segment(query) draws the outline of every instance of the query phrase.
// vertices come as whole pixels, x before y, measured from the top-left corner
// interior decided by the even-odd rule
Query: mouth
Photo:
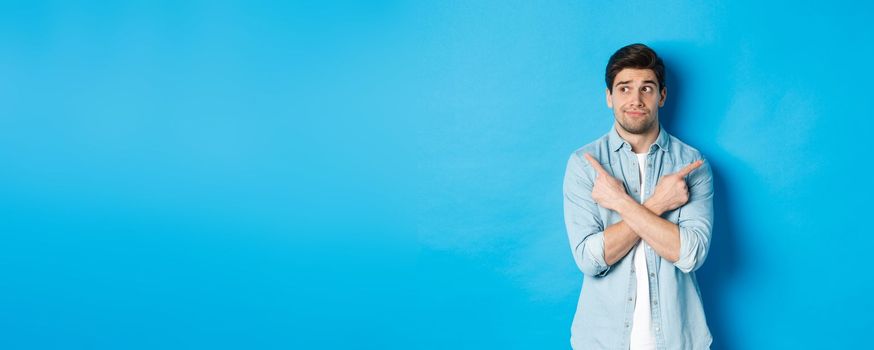
[[[640,117],[646,115],[647,113],[643,111],[625,111],[625,113],[631,116]]]

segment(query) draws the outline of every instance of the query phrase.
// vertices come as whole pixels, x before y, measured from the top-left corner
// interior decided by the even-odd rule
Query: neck
[[[619,135],[630,144],[634,153],[644,153],[648,152],[650,146],[655,142],[658,137],[659,130],[660,128],[658,123],[654,123],[654,127],[642,134],[633,134],[626,131],[615,122],[614,123],[614,127]]]

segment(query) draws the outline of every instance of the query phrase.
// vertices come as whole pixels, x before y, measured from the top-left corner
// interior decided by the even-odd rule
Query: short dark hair
[[[662,59],[658,56],[654,50],[643,44],[635,43],[621,48],[614,53],[609,59],[606,70],[606,81],[607,87],[612,94],[613,83],[616,76],[621,70],[626,68],[639,69],[649,69],[653,71],[657,78],[660,90],[665,89],[665,69]]]

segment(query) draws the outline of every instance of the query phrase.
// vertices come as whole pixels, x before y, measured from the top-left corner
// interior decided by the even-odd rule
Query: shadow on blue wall
[[[729,323],[724,314],[726,307],[724,302],[727,290],[733,278],[743,267],[734,237],[734,214],[730,181],[721,175],[722,162],[716,161],[710,158],[714,176],[714,185],[715,195],[714,200],[715,220],[710,252],[705,265],[696,273],[699,283],[709,326],[714,337],[713,350],[734,349],[731,345],[732,334],[727,327]]]

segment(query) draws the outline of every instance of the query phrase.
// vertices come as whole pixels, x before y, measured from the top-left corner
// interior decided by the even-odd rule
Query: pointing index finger
[[[684,177],[688,175],[703,164],[703,160],[699,159],[685,167],[677,173],[682,177]]]
[[[584,155],[587,160],[594,169],[600,174],[606,174],[606,172],[604,168],[600,165],[599,161],[593,158],[590,154],[586,153]]]

